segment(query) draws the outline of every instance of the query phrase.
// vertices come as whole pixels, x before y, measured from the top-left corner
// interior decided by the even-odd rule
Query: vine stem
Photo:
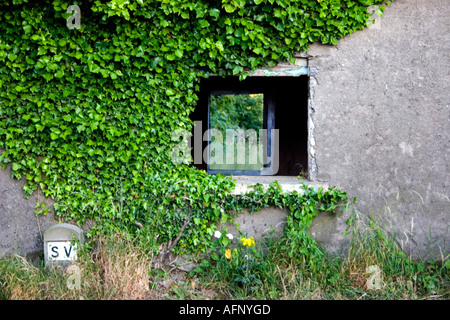
[[[178,235],[174,241],[169,247],[167,251],[169,252],[173,250],[177,244],[181,237],[188,224],[190,216],[191,216],[192,210],[189,209],[189,213],[188,215],[185,219],[182,227]]]

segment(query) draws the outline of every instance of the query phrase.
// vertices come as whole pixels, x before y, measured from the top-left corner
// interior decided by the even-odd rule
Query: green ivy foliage
[[[210,102],[210,127],[217,129],[221,132],[225,132],[226,129],[232,129],[236,130],[240,129],[245,130],[251,129],[259,132],[258,130],[263,128],[263,119],[264,99],[262,94],[252,95],[254,94],[239,94],[237,95],[211,95]]]
[[[78,0],[16,0],[12,1],[0,0],[0,150],[0,164],[12,164],[12,175],[16,178],[27,177],[24,192],[27,197],[40,187],[46,196],[56,200],[55,213],[63,218],[83,223],[89,218],[97,223],[93,231],[124,229],[143,234],[150,228],[158,231],[160,241],[175,239],[186,219],[196,227],[187,228],[178,245],[179,250],[205,250],[204,240],[212,231],[227,204],[229,191],[233,189],[233,181],[223,176],[211,176],[183,164],[175,165],[170,158],[172,148],[178,142],[171,139],[171,133],[178,129],[191,129],[192,125],[189,116],[195,107],[199,80],[211,74],[245,76],[246,72],[265,65],[273,66],[279,61],[291,61],[293,52],[306,50],[311,42],[334,44],[342,37],[365,27],[368,19],[367,7],[383,1],[365,0],[346,1],[334,0],[123,0],[98,1]],[[72,14],[66,12],[68,6],[74,4],[81,8],[81,29],[69,29],[65,22]]]

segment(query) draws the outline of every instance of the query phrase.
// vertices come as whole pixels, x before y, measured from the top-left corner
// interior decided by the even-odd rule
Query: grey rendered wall
[[[0,169],[0,257],[7,256],[13,254],[18,254],[29,257],[32,261],[38,261],[42,254],[43,250],[43,232],[53,224],[57,222],[53,218],[53,214],[35,216],[35,211],[36,203],[46,202],[49,206],[52,202],[44,198],[41,192],[35,192],[29,199],[25,199],[23,189],[25,179],[18,180],[11,178],[11,167],[9,164],[4,171]]]
[[[395,233],[400,244],[415,257],[431,255],[440,259],[442,253],[449,253],[449,228],[450,208],[449,191],[450,159],[450,8],[448,0],[397,0],[388,7],[378,25],[343,38],[336,47],[313,45],[308,52],[311,75],[310,86],[311,90],[310,109],[313,128],[311,132],[313,161],[310,165],[313,180],[328,182],[330,186],[336,185],[347,191],[350,197],[358,197],[358,211],[364,215],[371,215],[391,233]],[[344,242],[342,235],[344,229],[343,218],[339,220],[320,217],[310,231],[334,251]]]

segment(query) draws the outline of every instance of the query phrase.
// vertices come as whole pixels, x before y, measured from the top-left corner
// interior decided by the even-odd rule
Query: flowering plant
[[[212,259],[217,261],[220,257],[218,256],[224,256],[228,259],[231,259],[231,250],[226,248],[234,238],[234,237],[231,233],[227,233],[224,235],[221,231],[217,230],[214,233],[214,238],[216,238],[215,242],[216,246],[216,252],[213,252],[211,256]],[[220,247],[218,248],[219,254],[217,252],[217,247]]]
[[[248,291],[252,292],[256,290],[262,283],[260,279],[257,276],[255,271],[262,264],[258,261],[260,257],[256,249],[256,243],[254,237],[244,237],[239,240],[244,248],[240,250],[234,249],[238,252],[236,255],[238,258],[234,266],[235,267],[234,274],[234,281],[238,283],[244,287]]]
[[[232,242],[234,237],[231,233],[223,232],[216,230],[213,234],[215,248],[209,258],[213,260],[205,259],[192,273],[200,273],[204,268],[213,267],[217,268],[218,276],[224,279],[228,279],[238,285],[249,294],[255,292],[262,285],[261,277],[262,259],[260,254],[256,248],[256,242],[254,238],[245,236],[240,238],[233,246]]]
[[[242,242],[243,246],[248,247],[255,246],[255,244],[254,237],[249,238],[245,238],[245,237],[240,240]]]

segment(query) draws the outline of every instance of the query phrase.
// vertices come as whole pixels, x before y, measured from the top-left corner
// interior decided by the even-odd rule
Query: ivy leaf
[[[161,59],[160,57],[156,57],[156,58],[152,60],[151,64],[150,64],[152,68],[154,68],[158,65],[161,60]]]
[[[25,34],[29,34],[31,32],[32,28],[30,25],[25,25],[24,27],[23,25],[23,29],[25,33]]]
[[[224,47],[223,43],[221,41],[217,41],[215,44],[217,48],[220,48],[218,49],[222,52],[225,50]]]
[[[183,56],[183,51],[182,51],[179,49],[178,48],[175,52],[175,54],[178,58],[182,58]]]
[[[230,13],[234,12],[237,8],[237,6],[232,5],[228,4],[224,4],[223,6],[226,12]]]
[[[63,59],[63,55],[59,54],[54,56],[54,60],[58,62],[61,61],[62,57]]]
[[[47,81],[47,82],[51,81],[54,77],[52,74],[48,73],[47,73],[43,75],[45,76],[44,77]]]
[[[211,25],[210,24],[207,20],[202,19],[198,21],[199,24],[201,28],[207,28]]]
[[[210,15],[216,19],[218,19],[220,14],[220,10],[219,10],[215,8],[214,8],[210,10]]]
[[[9,53],[11,54],[8,54],[8,58],[10,61],[14,61],[17,57],[17,55],[13,53]]]
[[[50,135],[51,139],[54,140],[58,139],[59,137],[59,135],[53,132],[51,132]]]
[[[235,75],[236,75],[242,72],[243,71],[243,67],[241,66],[235,66],[233,69],[232,74]]]
[[[101,68],[96,64],[95,63],[90,61],[91,62],[88,62],[89,71],[93,73],[99,73]]]
[[[64,70],[60,69],[55,73],[55,77],[58,78],[62,78],[64,75]]]

